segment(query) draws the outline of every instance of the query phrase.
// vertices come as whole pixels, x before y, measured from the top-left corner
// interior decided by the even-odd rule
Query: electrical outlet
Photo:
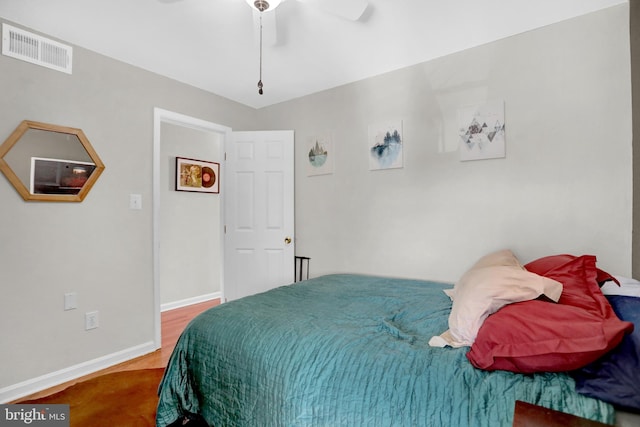
[[[85,313],[85,330],[89,330],[93,329],[98,328],[99,324],[99,312],[97,311],[92,311],[94,312],[89,312]]]

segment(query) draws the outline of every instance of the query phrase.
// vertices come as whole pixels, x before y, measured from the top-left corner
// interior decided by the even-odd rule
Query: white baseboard
[[[221,292],[212,293],[190,298],[172,302],[163,304],[161,304],[161,312],[167,311],[187,306],[212,300],[221,298],[222,295]]]
[[[75,379],[109,367],[152,352],[156,350],[155,344],[151,341],[146,343],[136,346],[73,366],[34,378],[6,387],[0,389],[0,403],[5,403],[10,402],[40,391]]]

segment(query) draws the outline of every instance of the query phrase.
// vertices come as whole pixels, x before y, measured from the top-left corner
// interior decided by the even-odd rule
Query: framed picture
[[[505,125],[504,100],[494,100],[481,105],[465,107],[458,110],[459,130],[460,141],[459,143],[460,161],[466,161],[499,158],[504,158],[506,155],[505,144]]]
[[[307,175],[310,176],[332,174],[333,172],[333,161],[335,156],[331,134],[327,132],[323,134],[318,134],[308,138],[308,150]]]
[[[74,195],[78,194],[96,167],[94,163],[71,160],[55,159],[50,158],[32,157],[31,162],[30,189],[30,194],[67,194]]]
[[[176,157],[176,191],[200,192],[207,193],[219,193],[220,178],[219,173],[220,166],[219,163],[179,157]]]
[[[370,125],[368,129],[369,139],[368,149],[369,165],[369,170],[376,170],[398,168],[403,168],[403,153],[402,120],[399,121]]]

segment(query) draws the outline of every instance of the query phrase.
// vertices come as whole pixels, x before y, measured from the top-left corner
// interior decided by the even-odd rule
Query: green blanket
[[[352,275],[331,275],[313,279],[220,305],[201,314],[188,325],[175,348],[159,390],[157,426],[164,427],[187,413],[199,413],[212,425],[219,427],[242,426],[385,426],[511,426],[516,399],[608,423],[613,422],[614,410],[610,405],[574,392],[574,382],[568,375],[553,373],[526,375],[503,372],[486,372],[473,368],[465,356],[467,348],[431,348],[427,340],[447,329],[451,302],[442,290],[452,285],[431,282]]]

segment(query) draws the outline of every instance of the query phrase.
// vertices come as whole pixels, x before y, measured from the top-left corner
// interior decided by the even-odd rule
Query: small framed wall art
[[[494,100],[481,105],[465,107],[458,110],[460,145],[460,160],[463,161],[501,158],[505,158],[505,125],[504,100]]]
[[[394,122],[382,123],[370,125],[368,129],[369,139],[368,149],[369,155],[369,170],[374,170],[398,168],[403,168],[403,156],[402,119]]]
[[[332,174],[334,170],[333,161],[335,156],[331,134],[327,132],[323,134],[319,134],[309,137],[307,146],[308,150],[307,175],[310,176]]]
[[[218,194],[220,186],[220,177],[219,173],[220,167],[219,163],[179,157],[176,157],[176,180],[175,187],[176,191],[200,192],[207,193],[213,193]]]

